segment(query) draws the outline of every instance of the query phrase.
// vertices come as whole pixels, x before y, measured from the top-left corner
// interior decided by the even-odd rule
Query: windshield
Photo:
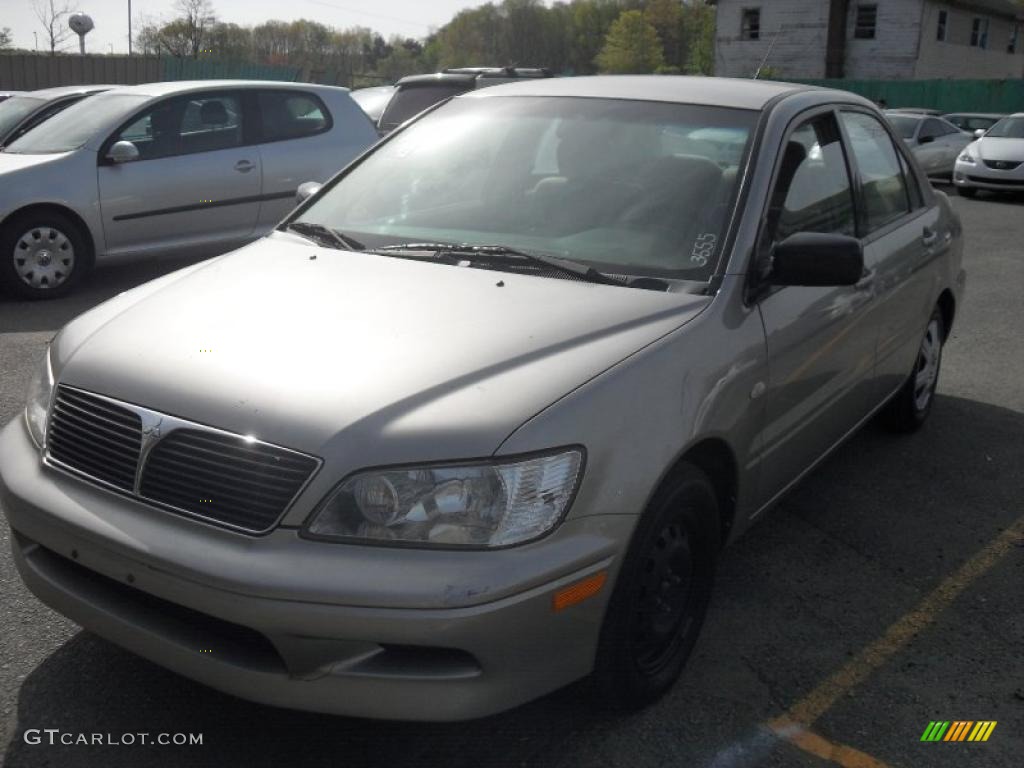
[[[985,135],[988,138],[1014,138],[1019,139],[1024,138],[1024,117],[1008,117],[999,121],[989,129]]]
[[[24,96],[15,96],[2,101],[0,105],[0,142],[4,139],[22,120],[44,104],[45,100]]]
[[[381,128],[391,130],[433,105],[450,97],[472,89],[472,82],[457,80],[427,85],[403,86],[398,89],[388,104],[381,119]]]
[[[917,118],[894,115],[887,115],[887,119],[900,137],[904,139],[912,139],[918,126],[921,121]]]
[[[643,101],[526,97],[461,98],[424,117],[381,146],[317,200],[298,220],[337,229],[371,248],[410,242],[445,242],[457,244],[495,244],[572,259],[605,271],[707,280],[713,272],[721,250],[722,237],[734,200],[739,168],[757,112],[724,108]]]
[[[96,131],[106,127],[129,114],[148,100],[149,96],[109,93],[103,93],[76,103],[22,136],[5,148],[5,152],[15,154],[44,154],[64,152],[79,148],[95,135]]]

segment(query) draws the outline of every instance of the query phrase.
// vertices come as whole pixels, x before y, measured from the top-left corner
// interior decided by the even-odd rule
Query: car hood
[[[983,137],[976,141],[976,147],[981,158],[985,160],[1004,161],[1002,160],[1019,162],[1024,161],[1024,139]]]
[[[55,368],[61,382],[181,417],[323,456],[355,452],[361,465],[390,461],[490,455],[517,426],[599,373],[696,316],[712,299],[684,293],[668,293],[442,265],[315,247],[291,235],[275,234],[248,247],[138,289],[141,300],[127,292],[68,325],[55,347]]]

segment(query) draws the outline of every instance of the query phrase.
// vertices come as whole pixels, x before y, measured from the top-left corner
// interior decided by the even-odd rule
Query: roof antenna
[[[753,76],[753,79],[759,79],[760,75],[766,64],[773,50],[778,37],[782,30],[782,24],[778,29],[771,39],[769,47]]]

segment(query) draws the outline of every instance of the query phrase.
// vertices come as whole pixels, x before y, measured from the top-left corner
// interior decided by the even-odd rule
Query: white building
[[[721,76],[750,77],[763,65],[774,76],[797,78],[910,79],[962,78],[995,79],[1024,77],[1024,8],[1011,0],[880,0],[865,2],[842,0],[717,0],[715,73]]]

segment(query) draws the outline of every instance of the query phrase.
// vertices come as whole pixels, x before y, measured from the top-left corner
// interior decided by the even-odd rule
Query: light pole
[[[38,52],[38,36],[37,32],[33,32],[35,43],[35,51]]]
[[[132,30],[131,7],[131,0],[128,0],[128,55],[131,56],[132,54]]]

